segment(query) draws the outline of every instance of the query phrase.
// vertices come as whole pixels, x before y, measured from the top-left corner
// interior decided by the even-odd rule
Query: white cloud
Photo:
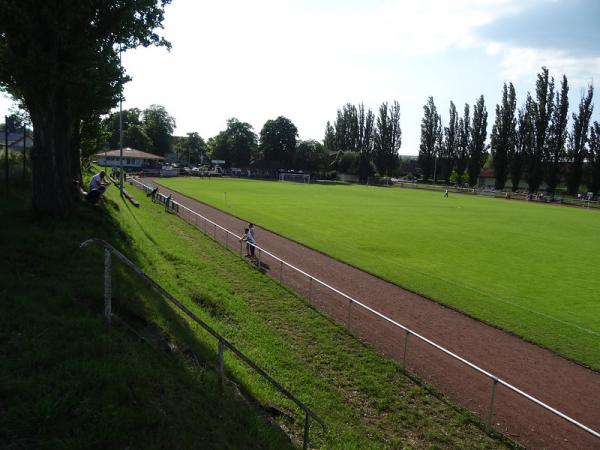
[[[403,66],[404,61],[422,54],[441,54],[449,48],[479,46],[475,30],[501,17],[521,9],[517,0],[473,0],[369,1],[341,2],[336,5],[286,0],[207,2],[180,0],[168,6],[164,34],[174,44],[171,54],[155,49],[138,50],[124,56],[125,66],[135,80],[125,89],[129,106],[143,107],[150,103],[162,103],[177,119],[179,133],[195,130],[208,137],[222,129],[227,117],[236,116],[253,124],[258,131],[266,120],[281,114],[288,115],[298,126],[303,137],[321,137],[326,120],[334,117],[335,110],[348,101],[363,102],[375,107],[382,101],[398,98],[399,80],[405,85],[415,84],[413,68]]]
[[[600,57],[574,56],[563,50],[512,47],[497,43],[493,43],[488,46],[488,50],[501,55],[502,59],[500,65],[502,78],[516,83],[524,79],[530,79],[544,66],[548,67],[552,75],[556,78],[562,77],[563,73],[567,75],[570,85],[576,87],[584,87],[593,81],[593,75],[600,76]]]

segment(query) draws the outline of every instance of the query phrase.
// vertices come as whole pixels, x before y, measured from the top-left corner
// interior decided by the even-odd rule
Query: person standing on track
[[[253,232],[250,231],[250,228],[245,228],[244,233],[240,238],[240,241],[246,241],[246,257],[250,257],[253,258],[255,254],[255,248],[256,242],[253,236]]]

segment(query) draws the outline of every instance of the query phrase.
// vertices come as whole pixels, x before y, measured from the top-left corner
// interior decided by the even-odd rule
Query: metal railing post
[[[109,249],[105,248],[104,253],[104,314],[108,325],[111,325],[112,306],[111,302],[112,292],[111,265],[111,254]]]
[[[282,280],[283,266],[283,261],[281,261],[280,264],[280,269],[279,280],[280,284],[282,284]]]
[[[309,277],[309,287],[308,298],[310,304],[312,301],[312,290],[313,278],[311,277]]]
[[[493,415],[493,410],[495,397],[496,387],[498,383],[498,379],[496,378],[492,378],[492,385],[491,394],[488,413],[486,424],[488,431],[491,429],[491,423]]]
[[[258,263],[258,268],[261,268],[261,249],[259,249],[258,252],[258,259],[257,257],[258,261],[257,261]]]
[[[240,257],[244,256],[243,255],[243,244],[241,240],[240,241]]]
[[[310,418],[308,412],[305,411],[304,435],[303,444],[303,449],[306,450],[308,449],[309,442],[309,438]]]
[[[406,363],[407,347],[409,334],[410,334],[408,330],[406,330],[405,333],[404,347],[402,361],[402,368],[404,371],[406,367]]]
[[[216,241],[217,240],[216,237],[216,229],[217,231],[216,222],[214,225],[213,237]]]
[[[207,234],[207,220],[205,217],[204,222],[204,233]]]
[[[226,230],[225,235],[225,246],[228,250],[229,247],[228,246],[228,238],[229,234]]]
[[[224,343],[222,339],[218,339],[217,359],[217,372],[219,379],[220,384],[223,384],[224,378]]]

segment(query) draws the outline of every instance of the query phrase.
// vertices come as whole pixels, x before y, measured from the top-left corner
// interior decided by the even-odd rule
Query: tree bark
[[[73,148],[73,135],[79,131],[73,129],[73,120],[69,120],[68,113],[60,102],[47,101],[48,107],[35,105],[30,110],[34,131],[35,150],[31,156],[32,180],[32,204],[34,212],[37,216],[55,218],[68,216],[73,210],[77,196],[73,182],[74,178],[80,179],[80,174],[74,172],[79,166],[79,162],[74,162],[75,156],[79,161],[78,148]]]

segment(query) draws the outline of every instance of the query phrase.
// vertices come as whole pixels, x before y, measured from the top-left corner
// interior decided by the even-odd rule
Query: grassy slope
[[[600,369],[600,304],[597,293],[600,288],[600,236],[597,231],[600,224],[600,215],[595,211],[455,195],[443,200],[440,193],[402,189],[387,189],[358,186],[325,186],[224,179],[170,179],[160,181],[199,199],[240,216],[414,290],[441,301],[591,366]]]
[[[312,428],[313,445],[322,448],[429,448],[437,446],[456,448],[495,448],[505,445],[486,436],[466,415],[436,398],[426,389],[402,375],[395,364],[377,354],[283,288],[175,216],[141,198],[142,206],[139,210],[121,207],[114,213],[129,236],[141,266],[227,337],[312,408],[326,421],[330,431],[324,436],[315,423]],[[302,419],[292,406],[235,359],[227,355],[226,362],[228,372],[261,402],[283,413],[276,419],[297,436],[301,433]],[[205,340],[205,335],[195,327],[189,327],[192,336],[182,336],[177,329],[167,326],[169,332],[177,336],[179,345],[194,349]],[[157,307],[147,304],[149,311]],[[214,358],[212,353],[203,356]]]
[[[163,351],[164,344],[150,345],[116,324],[108,333],[101,315],[102,256],[96,251],[78,249],[79,243],[92,236],[108,239],[128,254],[133,254],[132,247],[100,208],[84,207],[79,217],[61,222],[39,222],[30,217],[28,196],[14,194],[8,203],[4,194],[0,200],[0,247],[2,251],[0,268],[0,448],[11,449],[199,448],[290,448],[289,439],[280,431],[275,429],[229,389],[220,394],[213,368],[202,365],[193,365],[176,353]],[[117,275],[114,282],[122,295],[133,296],[138,288],[127,277]]]

